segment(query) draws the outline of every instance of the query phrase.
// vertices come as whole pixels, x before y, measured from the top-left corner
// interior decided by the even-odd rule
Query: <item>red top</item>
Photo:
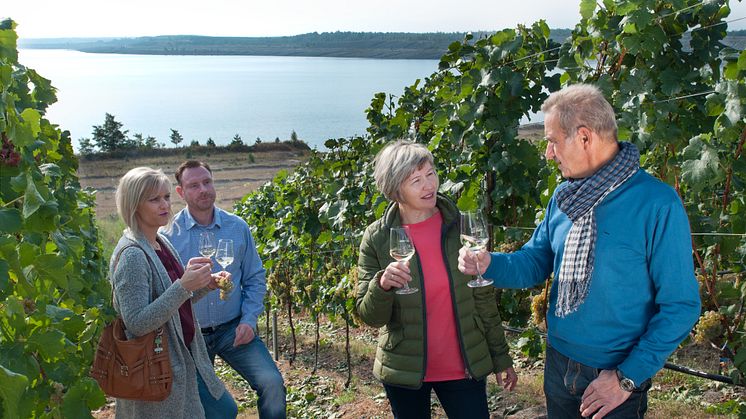
[[[194,319],[192,314],[191,299],[187,299],[179,308],[179,314],[185,345],[189,347],[193,339],[195,331],[195,326]],[[156,253],[164,266],[173,284],[178,279],[184,274],[184,270],[179,262],[168,250],[165,245],[158,240],[161,250],[156,250]]]
[[[419,223],[406,225],[409,229],[422,269],[425,298],[427,333],[427,362],[424,381],[429,382],[459,380],[467,376],[460,347],[458,337],[449,278],[441,246],[441,233],[443,222],[441,213],[438,212],[426,220]]]

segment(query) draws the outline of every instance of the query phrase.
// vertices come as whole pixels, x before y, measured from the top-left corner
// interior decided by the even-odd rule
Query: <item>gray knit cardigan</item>
[[[212,396],[217,399],[222,397],[225,387],[215,373],[195,316],[195,335],[188,349],[185,344],[178,309],[190,297],[195,301],[211,290],[204,288],[192,294],[180,285],[171,281],[166,270],[149,242],[144,237],[136,237],[127,229],[113,252],[110,264],[110,278],[114,291],[114,307],[123,319],[128,337],[141,336],[165,324],[168,339],[173,378],[173,386],[170,396],[162,402],[153,402],[116,399],[116,418],[204,418],[205,414],[198,394],[197,371],[203,379]],[[160,240],[177,260],[181,261],[175,249],[163,235],[159,235]],[[152,300],[151,284],[153,284],[156,298]],[[120,252],[119,261],[114,267],[115,259]],[[123,248],[135,244],[140,247]]]

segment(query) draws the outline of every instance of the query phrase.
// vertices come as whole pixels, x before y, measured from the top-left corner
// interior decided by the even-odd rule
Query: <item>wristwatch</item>
[[[618,369],[617,368],[616,373],[616,374],[619,380],[619,382],[621,389],[627,392],[632,392],[637,389],[636,385],[635,384],[631,379],[624,376],[622,372]]]

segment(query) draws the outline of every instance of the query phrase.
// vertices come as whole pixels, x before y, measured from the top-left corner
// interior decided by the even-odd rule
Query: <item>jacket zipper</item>
[[[422,371],[420,379],[417,388],[421,388],[426,373],[427,357],[427,329],[426,304],[424,280],[424,275],[421,263],[418,252],[414,256],[417,260],[418,270],[420,278],[420,284],[421,304],[423,324],[423,358]]]
[[[444,225],[443,228],[443,233],[441,236],[441,243],[442,253],[448,277],[451,294],[451,299],[454,312],[454,321],[456,325],[458,333],[458,340],[461,351],[462,358],[464,362],[466,379],[473,379],[473,374],[470,370],[470,365],[467,358],[463,340],[463,335],[460,322],[460,317],[455,298],[455,283],[450,271],[450,266],[448,262],[448,255],[446,246],[448,233],[447,231],[448,227]]]

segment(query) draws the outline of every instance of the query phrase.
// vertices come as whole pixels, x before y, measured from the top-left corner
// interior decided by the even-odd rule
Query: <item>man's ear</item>
[[[182,189],[181,185],[177,185],[175,188],[176,191],[179,196],[183,199],[184,198],[183,191],[183,187]]]
[[[580,141],[582,141],[584,147],[585,147],[589,146],[592,140],[592,133],[588,128],[583,126],[578,129],[578,135],[580,135]]]

